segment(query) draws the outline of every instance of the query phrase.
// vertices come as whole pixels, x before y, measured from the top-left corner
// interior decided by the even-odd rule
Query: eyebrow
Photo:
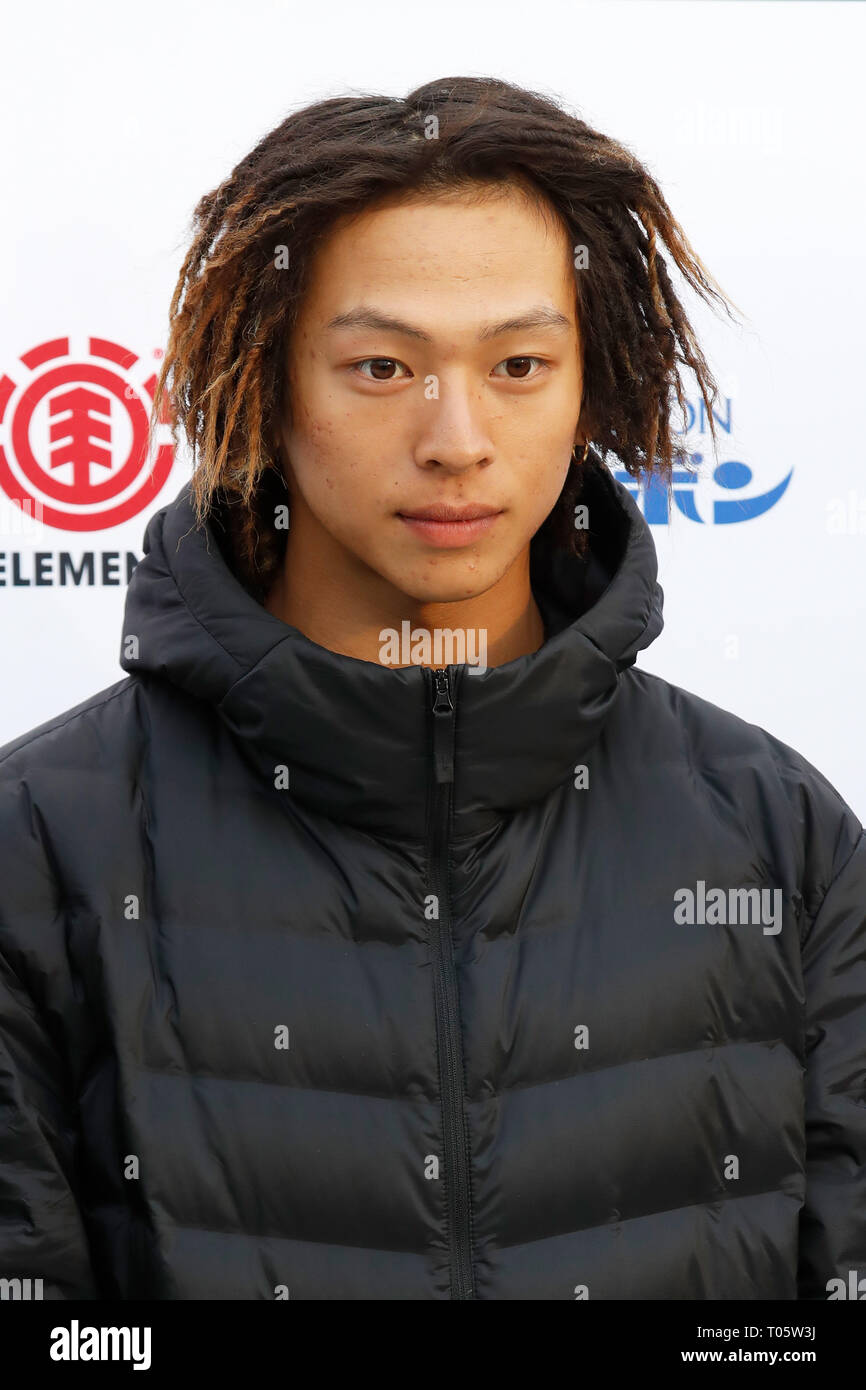
[[[541,328],[559,332],[570,331],[572,327],[570,320],[558,310],[546,305],[536,305],[524,312],[496,323],[484,324],[477,336],[479,341],[485,341],[508,333]],[[335,316],[327,325],[327,329],[354,328],[363,328],[396,333],[426,342],[432,342],[431,336],[419,328],[399,319],[362,305]]]

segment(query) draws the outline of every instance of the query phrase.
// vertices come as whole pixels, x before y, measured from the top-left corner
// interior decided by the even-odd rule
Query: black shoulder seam
[[[137,673],[128,677],[114,693],[105,695],[103,699],[93,697],[85,703],[84,708],[78,708],[64,720],[58,715],[54,720],[46,721],[49,727],[41,727],[28,738],[25,734],[11,741],[11,745],[0,759],[0,766],[10,758],[33,743],[65,727],[75,720],[80,718],[127,693],[136,683],[140,683],[141,678]]]

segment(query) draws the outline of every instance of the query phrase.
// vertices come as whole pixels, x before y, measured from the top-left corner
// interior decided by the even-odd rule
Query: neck
[[[436,656],[435,631],[456,630],[464,634],[467,652],[484,652],[484,666],[496,667],[539,649],[545,641],[544,623],[530,586],[530,546],[518,556],[498,582],[481,595],[452,602],[425,602],[402,592],[342,546],[318,525],[304,525],[296,508],[282,566],[263,603],[268,612],[302,632],[311,641],[334,652],[377,664],[438,666],[462,659],[458,656]],[[406,659],[393,659],[393,649],[383,658],[384,631],[403,633],[407,621],[414,650]]]

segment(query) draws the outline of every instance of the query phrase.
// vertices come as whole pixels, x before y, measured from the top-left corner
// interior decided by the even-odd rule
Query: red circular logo
[[[123,523],[154,501],[170,473],[175,453],[170,437],[156,444],[153,460],[147,461],[148,421],[157,379],[153,370],[145,380],[138,355],[111,341],[90,337],[84,353],[71,354],[68,337],[43,343],[20,357],[26,374],[17,382],[9,376],[0,377],[0,488],[24,511],[54,528],[73,531],[103,530]],[[154,438],[170,433],[164,419],[155,427]]]

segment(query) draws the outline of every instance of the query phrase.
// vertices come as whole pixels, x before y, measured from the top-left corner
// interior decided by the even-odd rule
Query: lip
[[[468,544],[489,531],[502,512],[494,507],[470,504],[460,507],[444,504],[436,504],[410,513],[397,513],[399,519],[418,536],[434,546],[441,548],[453,548]]]

